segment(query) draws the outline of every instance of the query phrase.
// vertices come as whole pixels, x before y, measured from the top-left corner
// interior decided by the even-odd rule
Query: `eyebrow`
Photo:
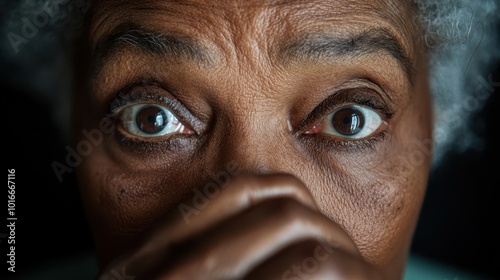
[[[131,47],[139,50],[146,54],[168,58],[177,60],[186,59],[205,65],[212,64],[207,51],[203,48],[192,38],[165,33],[161,33],[153,31],[136,28],[131,29],[127,28],[126,29],[113,33],[97,43],[93,53],[94,72],[98,72],[111,56],[117,51]]]
[[[403,47],[392,33],[385,29],[380,28],[367,30],[361,33],[345,37],[339,36],[319,35],[311,34],[285,45],[279,56],[285,61],[292,59],[305,59],[313,61],[318,61],[326,59],[337,59],[341,57],[353,58],[383,52],[387,53],[396,59],[412,85],[413,84],[415,73],[412,62],[405,53]],[[115,51],[129,47],[138,49],[144,53],[178,60],[187,59],[202,65],[209,65],[213,63],[207,50],[201,47],[197,41],[189,37],[163,33],[126,26],[113,33],[97,43],[95,48],[93,57],[94,73],[98,72]]]
[[[405,53],[403,48],[395,36],[385,29],[370,29],[356,35],[345,37],[322,35],[309,35],[304,38],[299,39],[287,45],[282,49],[281,58],[286,60],[291,59],[305,59],[315,61],[319,61],[325,59],[337,59],[341,57],[353,58],[378,53],[384,52],[395,58],[407,76],[411,84],[413,84],[415,73],[413,66],[410,59]]]

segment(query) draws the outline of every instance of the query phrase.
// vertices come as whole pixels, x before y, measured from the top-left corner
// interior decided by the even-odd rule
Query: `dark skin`
[[[110,118],[116,129],[97,145],[78,168],[78,177],[83,201],[93,232],[103,279],[112,279],[112,269],[119,271],[123,268],[137,279],[210,279],[233,278],[269,279],[317,279],[339,275],[345,279],[400,279],[425,191],[430,163],[430,153],[420,152],[417,161],[411,160],[431,138],[432,119],[425,59],[419,29],[412,22],[415,11],[406,1],[246,1],[95,1],[89,13],[84,41],[88,51],[89,75],[84,75],[75,100],[75,143],[84,138],[79,131],[95,129],[104,118]],[[193,206],[193,189],[203,190],[203,186],[215,180],[209,175],[230,169],[238,170],[203,208],[188,218],[178,207],[182,204]],[[172,129],[147,134],[148,126],[167,118],[169,111],[177,118]],[[311,256],[317,260],[315,269],[294,269]],[[145,112],[143,104],[154,107]],[[137,111],[143,117],[138,124]]]

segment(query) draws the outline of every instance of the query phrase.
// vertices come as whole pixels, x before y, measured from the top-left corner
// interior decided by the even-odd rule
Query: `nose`
[[[218,146],[214,150],[219,152],[213,157],[220,164],[231,161],[236,162],[243,172],[258,174],[262,174],[281,173],[285,172],[285,164],[289,156],[293,155],[293,146],[291,142],[292,134],[287,124],[286,114],[278,111],[280,110],[273,110],[254,104],[252,108],[243,108],[227,112],[224,116],[220,116],[215,125],[213,135],[216,139],[210,140]]]

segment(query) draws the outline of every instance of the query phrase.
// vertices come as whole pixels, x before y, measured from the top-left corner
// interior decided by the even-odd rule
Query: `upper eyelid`
[[[179,101],[173,96],[171,98],[163,95],[166,93],[171,94],[168,90],[159,87],[155,85],[134,85],[134,84],[122,90],[113,96],[113,99],[109,103],[108,111],[111,115],[121,108],[134,104],[148,103],[161,105],[166,108],[178,117],[191,117],[193,116],[189,110]],[[142,89],[137,89],[138,86]]]
[[[362,105],[378,111],[387,119],[391,119],[396,110],[391,106],[381,97],[372,97],[375,96],[380,96],[380,94],[375,93],[367,94],[368,91],[374,92],[374,90],[366,88],[349,88],[340,90],[330,95],[319,103],[302,121],[298,126],[297,132],[302,132],[325,117],[332,112],[341,107],[350,104]],[[366,95],[372,96],[370,98]]]
[[[160,102],[153,100],[149,100],[146,99],[142,100],[133,100],[129,102],[122,104],[118,106],[113,106],[113,110],[112,108],[110,113],[114,115],[117,114],[124,109],[128,107],[142,105],[147,105],[147,104],[159,106],[164,108],[176,115],[174,110],[171,109],[168,105],[163,103],[164,102]]]
[[[130,92],[134,89],[129,90],[125,89],[114,95],[112,99],[109,103],[109,111],[112,112],[124,106],[129,104],[138,103],[142,101],[147,101],[160,103],[165,104],[172,103],[171,101],[156,94],[152,94],[147,90],[135,90],[135,92]]]
[[[193,130],[197,134],[203,133],[205,125],[194,115],[187,109],[185,105],[176,98],[167,90],[155,84],[151,85],[146,85],[142,84],[133,84],[120,91],[114,95],[113,99],[109,101],[108,114],[109,117],[116,117],[117,111],[125,106],[136,104],[147,103],[156,104],[164,107],[173,113],[179,121],[183,123]],[[171,95],[167,97],[165,94]],[[139,87],[142,89],[137,89]]]
[[[336,89],[336,91],[323,100],[304,118],[295,127],[294,132],[302,132],[315,122],[319,121],[320,117],[325,117],[335,109],[351,103],[367,106],[377,110],[389,120],[396,111],[394,107],[389,105],[387,101],[393,101],[387,95],[387,93],[377,86],[373,89],[372,82],[362,79],[358,79],[353,82],[362,82],[362,86],[352,87],[348,84],[354,80],[352,80]],[[108,117],[115,117],[116,112],[121,108],[128,105],[145,103],[158,104],[164,107],[170,111],[182,122],[192,129],[197,134],[201,134],[205,129],[207,125],[202,122],[191,113],[182,102],[181,102],[166,89],[153,81],[146,82],[142,81],[127,86],[114,95],[112,99],[108,102]],[[164,92],[173,97],[168,97],[159,91]],[[369,95],[377,96],[379,97],[366,97]],[[350,96],[353,91],[355,96]],[[366,104],[369,102],[377,104]],[[370,95],[365,92],[372,92]],[[328,100],[334,100],[329,103]],[[322,111],[320,107],[324,107]]]

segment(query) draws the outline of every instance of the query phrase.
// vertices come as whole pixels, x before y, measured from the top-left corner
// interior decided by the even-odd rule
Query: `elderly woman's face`
[[[179,212],[179,204],[197,193],[193,189],[216,181],[211,174],[238,172],[253,175],[285,173],[299,178],[311,193],[320,212],[345,231],[352,239],[363,259],[378,266],[402,270],[425,190],[430,159],[431,117],[425,60],[413,22],[414,10],[402,1],[377,0],[369,1],[342,0],[294,1],[243,0],[214,1],[192,0],[188,1],[95,1],[88,23],[88,41],[92,54],[89,83],[78,93],[75,112],[77,141],[86,137],[81,131],[98,128],[104,117],[111,116],[115,128],[84,160],[78,172],[84,202],[94,234],[101,263],[105,264],[122,252],[124,244],[134,244],[153,223],[161,222],[168,212]]]

